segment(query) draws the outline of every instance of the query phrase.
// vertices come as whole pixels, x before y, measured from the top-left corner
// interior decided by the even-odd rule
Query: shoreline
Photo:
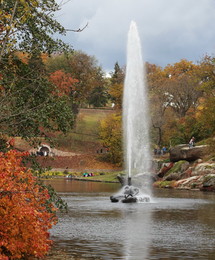
[[[201,188],[191,187],[193,186],[188,186],[180,187],[182,186],[177,187],[176,184],[177,181],[171,181],[167,182],[165,181],[160,180],[153,182],[152,185],[153,188],[175,190],[182,190],[195,191],[208,192],[212,193],[215,191],[213,190],[202,190]],[[57,176],[48,176],[48,178],[42,178],[44,177],[40,178],[45,181],[45,180],[60,179],[69,180],[73,181],[73,180],[77,181],[90,182],[95,182],[108,183],[119,184],[121,187],[122,185],[117,179],[116,181],[112,180],[108,180],[102,179],[103,180],[96,179],[92,179],[92,177],[80,177],[82,178],[76,177]],[[190,178],[186,178],[188,179],[182,179],[185,181]],[[163,183],[164,185],[161,184]]]

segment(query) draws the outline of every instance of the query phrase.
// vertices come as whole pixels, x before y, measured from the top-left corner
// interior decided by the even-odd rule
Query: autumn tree
[[[198,112],[197,110],[197,115],[199,123],[201,123],[202,127],[201,128],[202,134],[205,133],[203,134],[207,136],[214,135],[215,133],[215,80],[215,57],[206,55],[200,62],[200,65],[199,76],[201,80],[201,84],[200,85],[201,89],[204,93],[200,104]]]
[[[68,104],[68,97],[55,95],[57,88],[54,84],[50,82],[42,57],[56,51],[61,51],[68,46],[59,41],[52,38],[53,34],[61,33],[65,32],[64,28],[53,18],[53,14],[57,11],[59,7],[54,0],[46,0],[42,1],[34,0],[25,1],[15,0],[8,0],[6,1],[1,1],[0,16],[0,42],[1,46],[0,55],[0,102],[1,106],[0,117],[1,135],[5,134],[9,136],[20,136],[28,140],[46,135],[50,131],[61,131],[66,132],[70,130],[73,125],[74,117],[72,113],[71,108]],[[41,257],[46,253],[51,243],[48,237],[48,230],[56,220],[53,208],[47,188],[43,184],[38,184],[38,180],[26,168],[21,165],[21,156],[13,151],[0,155],[0,255],[0,259],[16,259],[20,258],[25,259],[30,256]],[[22,51],[25,55],[25,60],[17,54]],[[8,148],[2,146],[3,149]]]
[[[73,78],[72,77],[70,73],[66,73],[61,70],[58,70],[50,74],[50,80],[56,87],[57,85],[56,93],[54,93],[55,95],[60,96],[68,96],[73,95],[73,94],[75,91],[75,83],[77,83],[77,80]]]
[[[73,78],[77,79],[77,82],[75,84],[75,91],[73,95],[74,100],[79,107],[83,106],[87,104],[96,104],[94,98],[91,97],[96,94],[97,98],[104,101],[104,97],[106,92],[106,81],[104,77],[104,73],[98,63],[95,57],[87,55],[83,52],[79,51],[75,51],[66,55],[55,55],[50,58],[47,63],[47,68],[50,73],[52,73],[58,70],[62,70],[66,73],[70,73]],[[100,92],[96,91],[99,89]]]
[[[196,108],[198,105],[198,99],[202,96],[202,92],[199,87],[200,83],[199,78],[197,75],[198,66],[194,64],[190,61],[185,60],[181,60],[181,61],[173,65],[169,65],[165,67],[164,71],[166,75],[166,79],[165,83],[166,87],[166,99],[169,107],[170,107],[176,112],[179,117],[184,117],[190,108]]]
[[[59,50],[59,46],[65,47],[65,44],[60,40],[56,40],[51,36],[56,33],[65,34],[66,30],[54,19],[54,13],[60,9],[60,5],[57,4],[55,0],[45,0],[41,1],[35,0],[24,1],[14,0],[9,0],[5,1],[1,1],[0,16],[0,32],[1,30],[0,39],[1,47],[0,58],[1,63],[4,56],[9,54],[13,52],[18,49],[27,52],[29,52],[36,49],[40,52],[51,53],[54,51]]]
[[[165,90],[164,85],[165,79],[165,75],[162,68],[154,64],[146,63],[146,67],[147,83],[149,90],[150,107],[151,111],[150,110],[151,119],[152,133],[151,135],[155,144],[159,146],[163,145],[163,140],[164,126],[166,121],[166,117],[165,116],[167,108]]]
[[[181,60],[181,61],[172,65],[168,65],[163,69],[155,65],[149,64],[147,66],[147,76],[150,93],[150,97],[152,106],[152,125],[157,131],[157,144],[160,146],[169,139],[168,143],[186,142],[189,138],[189,134],[194,134],[197,130],[187,133],[186,132],[187,128],[185,122],[190,122],[190,117],[194,118],[195,112],[199,104],[200,96],[201,98],[203,92],[200,88],[200,79],[198,75],[199,67],[192,62],[185,60]],[[168,130],[170,126],[171,130]]]
[[[66,31],[57,21],[53,19],[53,15],[60,7],[54,0],[44,1],[31,0],[27,1],[9,0],[7,1],[1,1],[1,17],[0,19],[2,32],[0,40],[1,44],[0,65],[0,87],[0,100],[1,106],[0,117],[1,131],[10,135],[17,135],[28,139],[44,135],[46,135],[46,131],[57,130],[65,132],[72,128],[74,119],[70,106],[68,106],[68,97],[60,97],[52,94],[56,91],[56,86],[50,82],[42,57],[44,53],[49,54],[57,50],[63,50],[66,46],[62,42],[52,38],[52,35],[58,33],[62,34]],[[28,56],[24,59],[17,55],[17,51],[23,51]]]
[[[108,161],[121,165],[123,160],[122,143],[122,119],[121,114],[112,114],[105,119],[101,121],[100,129],[99,133],[101,142],[102,142],[103,146],[108,148],[109,152],[106,154]]]
[[[39,57],[30,59],[27,65],[14,56],[12,62],[16,66],[14,70],[4,64],[4,75],[2,81],[2,87],[0,95],[1,108],[0,117],[1,131],[6,133],[12,136],[17,135],[26,138],[34,138],[46,135],[47,131],[61,131],[65,132],[72,128],[73,122],[73,116],[71,108],[68,104],[68,97],[64,96],[60,97],[52,94],[56,91],[56,87],[49,80],[42,63]]]
[[[51,202],[49,202],[50,197],[47,189],[38,184],[36,179],[29,170],[22,166],[22,157],[26,155],[12,150],[4,154],[0,152],[0,259],[26,259],[31,256],[38,257],[43,257],[47,252],[51,244],[48,231],[56,221],[55,211],[56,211]]]

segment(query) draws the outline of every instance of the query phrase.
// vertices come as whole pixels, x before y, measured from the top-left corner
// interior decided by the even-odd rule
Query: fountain
[[[150,202],[149,180],[150,181],[149,175],[151,168],[151,163],[152,161],[150,152],[149,129],[149,113],[147,93],[147,87],[145,83],[144,65],[142,57],[140,40],[135,22],[132,21],[130,27],[128,35],[127,52],[127,56],[126,75],[124,84],[123,103],[123,126],[124,142],[125,160],[127,175],[127,184],[120,191],[120,192],[110,197],[112,202],[116,202],[120,201],[125,202]]]

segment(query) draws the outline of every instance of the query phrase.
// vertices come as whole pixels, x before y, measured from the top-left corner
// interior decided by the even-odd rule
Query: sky
[[[58,4],[64,2],[61,10],[54,16],[66,29],[76,29],[83,28],[88,22],[88,26],[81,32],[77,33],[73,32],[69,32],[62,39],[76,50],[81,50],[87,54],[95,57],[103,69],[108,72],[114,70],[115,63],[118,62],[120,66],[126,65],[126,53],[127,37],[131,21],[135,21],[137,26],[141,43],[143,56],[145,61],[164,67],[168,64],[173,64],[183,59],[191,60],[195,63],[201,60],[206,54],[211,55],[215,54],[215,0],[69,0],[57,0]]]

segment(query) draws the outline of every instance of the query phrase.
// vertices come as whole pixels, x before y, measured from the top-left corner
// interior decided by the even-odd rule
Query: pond
[[[120,189],[119,184],[113,184],[93,182],[86,182],[59,179],[48,181],[59,193],[64,200],[68,203],[69,211],[67,214],[59,213],[59,222],[51,231],[51,237],[54,242],[53,255],[45,259],[99,259],[110,260],[114,259],[133,260],[164,259],[199,259],[215,259],[215,194],[196,191],[168,190],[155,189],[153,192],[153,200],[149,203],[111,203],[109,197]]]

